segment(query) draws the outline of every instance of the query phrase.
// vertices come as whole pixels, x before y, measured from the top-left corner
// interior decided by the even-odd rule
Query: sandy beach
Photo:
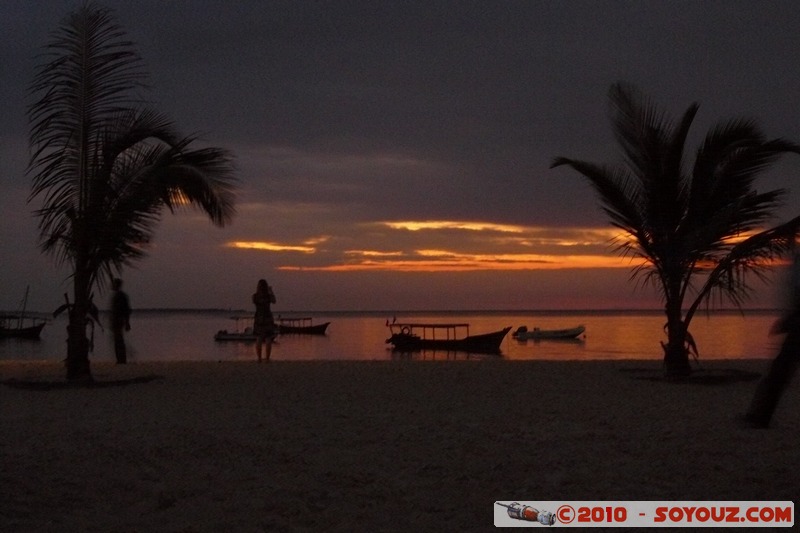
[[[795,382],[785,396],[770,430],[746,429],[738,423],[767,360],[710,361],[687,383],[663,382],[658,361],[579,362],[491,361],[454,362],[398,361],[386,362],[144,363],[121,366],[93,363],[95,378],[106,386],[91,389],[35,386],[64,380],[59,363],[0,363],[0,455],[0,529],[7,531],[486,531],[493,527],[494,501],[539,500],[798,500],[800,465],[797,436],[800,425],[800,386]]]

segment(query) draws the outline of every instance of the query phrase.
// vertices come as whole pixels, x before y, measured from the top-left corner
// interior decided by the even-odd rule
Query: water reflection
[[[476,360],[484,360],[503,359],[503,353],[497,354],[474,353],[459,351],[429,350],[407,351],[390,350],[390,356],[392,360],[441,361]]]
[[[663,318],[660,313],[490,313],[406,313],[401,318],[422,322],[441,322],[456,319],[470,324],[470,333],[475,334],[524,325],[529,328],[558,329],[571,327],[579,323],[586,326],[585,336],[573,341],[531,340],[520,342],[508,335],[501,344],[502,358],[509,360],[661,359],[659,341],[664,339]],[[132,315],[132,330],[128,338],[132,361],[188,360],[235,361],[254,360],[252,345],[233,342],[215,342],[212,337],[219,330],[229,326],[229,312],[211,313],[140,313]],[[369,313],[314,313],[314,322],[332,322],[325,336],[280,335],[273,351],[273,360],[388,360],[399,359],[422,360],[490,360],[498,357],[439,351],[407,354],[394,354],[385,342],[388,330],[385,325],[387,314]],[[735,358],[769,358],[773,356],[781,338],[768,335],[777,314],[761,312],[745,314],[729,313],[695,317],[691,330],[699,346],[700,360]],[[0,341],[0,360],[62,360],[66,353],[66,320],[59,318],[48,324],[38,342],[7,339]],[[98,330],[95,336],[95,349],[91,360],[114,362],[113,347],[109,332]]]

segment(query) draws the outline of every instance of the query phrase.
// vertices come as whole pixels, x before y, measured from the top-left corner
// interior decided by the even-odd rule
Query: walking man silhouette
[[[783,393],[788,386],[800,362],[800,251],[796,242],[793,248],[793,258],[790,273],[787,295],[789,299],[787,311],[774,327],[772,333],[785,335],[781,348],[771,364],[767,372],[760,382],[745,416],[745,421],[749,426],[759,428],[768,428],[774,412]]]
[[[127,294],[121,290],[122,284],[122,280],[116,277],[112,282],[113,293],[111,311],[111,325],[113,334],[115,355],[117,364],[127,364],[127,352],[124,337],[124,331],[130,331],[130,318],[131,310],[129,300]]]

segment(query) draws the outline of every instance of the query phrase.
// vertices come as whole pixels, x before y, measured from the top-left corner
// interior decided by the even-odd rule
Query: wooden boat
[[[8,338],[39,339],[42,330],[46,324],[44,320],[28,316],[20,315],[4,314],[0,316],[0,338]],[[30,321],[30,325],[25,325],[26,321]]]
[[[252,332],[252,327],[248,327],[241,331],[237,331],[219,330],[214,336],[214,341],[229,341],[250,342],[254,342],[257,340],[257,336]]]
[[[252,326],[240,328],[240,321],[248,321],[252,324],[253,319],[253,315],[244,315],[229,317],[236,322],[236,329],[230,331],[226,329],[224,330],[219,330],[214,336],[214,341],[227,341],[250,342],[255,342],[258,338],[253,332]],[[276,328],[273,336],[277,335],[278,332]]]
[[[585,328],[582,324],[576,327],[564,329],[541,329],[537,327],[532,330],[528,330],[526,326],[521,326],[511,334],[516,340],[524,340],[531,339],[535,340],[544,339],[564,340],[576,338],[585,332]]]
[[[329,322],[314,325],[312,318],[308,317],[294,318],[283,318],[279,317],[277,326],[279,334],[295,334],[318,335],[325,335]]]
[[[26,316],[27,301],[29,293],[29,285],[25,293],[22,304],[22,308],[19,314],[0,314],[0,338],[16,338],[38,340],[42,330],[46,324],[46,320],[44,319],[31,316]],[[25,326],[27,320],[30,324]]]
[[[391,344],[395,350],[404,351],[415,351],[425,349],[472,352],[473,353],[499,353],[501,344],[506,335],[512,328],[508,327],[498,331],[476,335],[469,335],[469,324],[461,323],[457,324],[405,323],[387,323],[391,333],[390,338],[385,342]]]

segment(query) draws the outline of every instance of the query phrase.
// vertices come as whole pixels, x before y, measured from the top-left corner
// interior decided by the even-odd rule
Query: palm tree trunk
[[[667,329],[668,341],[664,348],[665,354],[664,361],[666,376],[672,378],[680,378],[689,376],[691,373],[691,368],[689,358],[689,353],[686,346],[686,327],[682,318],[681,304],[680,299],[673,300],[668,298],[666,309],[667,319]]]
[[[89,308],[90,276],[86,268],[76,263],[76,268],[74,276],[74,302],[69,315],[66,368],[68,382],[89,382],[93,380],[88,356],[89,350],[89,342],[86,332]]]
[[[70,314],[68,329],[66,369],[67,369],[67,380],[70,382],[81,382],[92,381],[92,378],[88,356],[88,347],[89,343],[86,334],[86,318],[78,315],[77,306]]]

